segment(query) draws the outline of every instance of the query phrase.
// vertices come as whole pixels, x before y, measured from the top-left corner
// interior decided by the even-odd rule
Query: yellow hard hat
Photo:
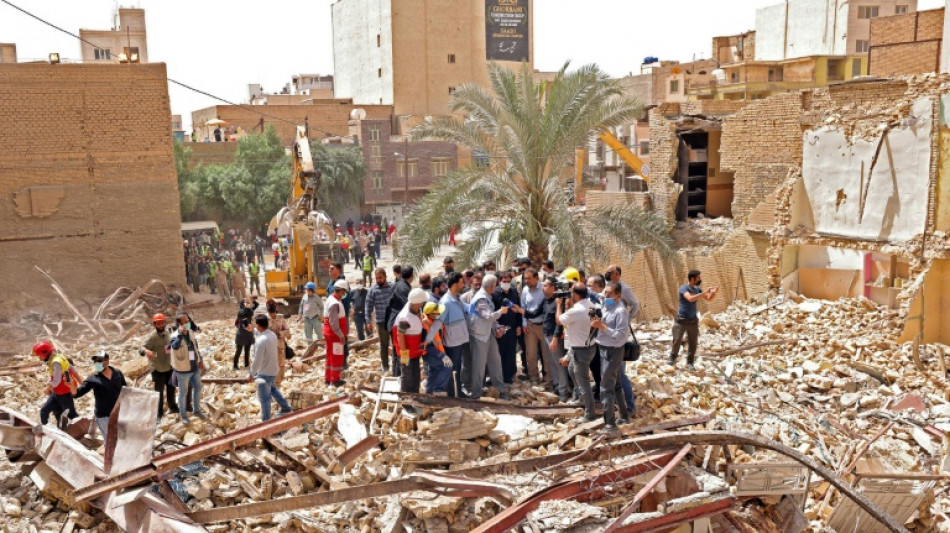
[[[562,272],[561,276],[566,280],[574,282],[580,282],[580,275],[577,269],[572,267],[568,267]]]

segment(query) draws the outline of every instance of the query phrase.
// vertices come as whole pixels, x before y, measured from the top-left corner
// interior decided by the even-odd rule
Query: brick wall
[[[91,301],[108,295],[120,286],[135,287],[154,278],[177,284],[184,282],[184,266],[181,253],[179,201],[170,127],[170,115],[165,64],[20,64],[0,64],[0,163],[0,233],[4,270],[0,288],[0,315],[12,316],[27,310],[63,308],[34,264],[50,272],[73,298]]]
[[[870,51],[870,76],[894,76],[937,71],[939,67],[939,61],[941,45],[940,41],[927,41],[891,45],[880,47],[873,47]]]
[[[392,114],[392,106],[382,105],[357,105],[346,103],[319,104],[317,100],[314,105],[287,105],[241,106],[220,105],[192,112],[193,125],[199,133],[199,141],[205,135],[209,134],[208,127],[202,125],[215,118],[226,121],[231,128],[240,126],[243,130],[261,132],[260,121],[264,120],[265,127],[273,124],[284,146],[290,146],[295,138],[297,126],[309,121],[312,139],[322,138],[327,131],[334,135],[345,136],[349,134],[348,125],[351,111],[358,108],[365,110],[367,119],[389,119]],[[260,113],[268,115],[262,117]]]
[[[446,160],[448,164],[447,172],[452,172],[458,168],[458,146],[452,142],[440,141],[424,141],[412,140],[408,143],[391,140],[392,129],[390,120],[362,120],[360,138],[364,140],[362,147],[367,166],[367,177],[364,181],[364,202],[368,205],[398,203],[403,203],[405,196],[406,178],[399,175],[399,167],[405,163],[404,158],[407,152],[410,163],[416,162],[416,175],[408,178],[409,196],[409,204],[414,203],[431,187],[438,177],[432,173],[432,160]],[[374,166],[373,147],[378,146],[380,165]],[[379,141],[372,141],[370,128],[379,128]],[[382,178],[382,189],[376,189],[374,180],[377,176]]]
[[[802,155],[802,130],[799,124],[801,109],[801,97],[799,93],[789,93],[774,96],[751,104],[735,114],[723,119],[720,153],[720,165],[723,170],[735,172],[734,179],[732,213],[737,222],[744,222],[760,202],[770,197],[786,176],[790,168],[801,165]]]
[[[935,9],[902,15],[871,19],[870,31],[869,74],[873,76],[894,76],[939,71],[939,60],[943,30],[944,9]]]

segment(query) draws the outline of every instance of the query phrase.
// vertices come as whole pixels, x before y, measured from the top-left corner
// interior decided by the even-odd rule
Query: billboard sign
[[[486,6],[486,55],[488,60],[528,62],[530,53],[529,22],[529,0],[485,0]]]

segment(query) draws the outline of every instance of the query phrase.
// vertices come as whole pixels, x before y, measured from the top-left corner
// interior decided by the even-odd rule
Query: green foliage
[[[320,207],[332,218],[339,218],[345,209],[351,206],[361,204],[363,196],[363,185],[366,172],[366,168],[362,150],[357,146],[333,148],[315,141],[310,144],[315,167],[322,175],[318,195]]]
[[[475,85],[463,85],[454,92],[449,104],[455,115],[429,118],[412,132],[418,137],[452,141],[489,155],[491,163],[485,168],[464,168],[441,179],[430,192],[416,204],[400,232],[399,258],[417,266],[430,259],[453,227],[466,228],[468,235],[458,252],[462,265],[482,256],[494,257],[527,255],[536,262],[552,257],[561,265],[587,266],[604,257],[611,243],[630,253],[649,247],[666,257],[672,256],[673,245],[668,226],[662,218],[629,205],[587,210],[570,206],[562,178],[572,174],[576,148],[587,146],[592,133],[633,121],[641,114],[642,104],[622,95],[621,86],[593,64],[568,72],[566,64],[549,85],[535,83],[527,66],[516,73],[492,63],[489,68],[491,90]]]
[[[269,220],[286,204],[290,191],[290,159],[283,147],[274,127],[270,126],[261,134],[251,134],[239,140],[234,163],[227,165],[198,165],[188,169],[192,152],[180,142],[175,141],[175,160],[181,199],[182,218],[204,218],[238,220],[246,220],[249,226],[257,226]]]

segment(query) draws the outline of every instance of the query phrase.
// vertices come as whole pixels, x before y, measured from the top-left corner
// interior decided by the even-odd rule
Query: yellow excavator
[[[329,217],[319,209],[319,200],[317,196],[321,174],[314,169],[309,140],[304,126],[298,126],[292,152],[292,163],[291,188],[288,204],[273,217],[268,228],[269,233],[276,231],[278,236],[289,240],[286,267],[266,272],[265,278],[268,297],[286,299],[291,308],[297,305],[305,291],[304,287],[307,282],[315,282],[319,294],[323,295],[330,280],[329,269],[335,258],[334,252],[338,248],[332,223]]]
[[[649,183],[649,165],[645,163],[612,133],[608,130],[604,130],[597,135],[606,145],[623,159],[627,166],[631,167],[645,182]],[[576,151],[575,175],[574,179],[575,187],[575,197],[579,199],[585,198],[582,190],[583,180],[583,170],[587,160],[587,149],[581,148]]]
[[[605,130],[597,135],[607,146],[623,159],[626,164],[645,180],[649,183],[649,165],[646,164],[638,157],[610,131]]]

